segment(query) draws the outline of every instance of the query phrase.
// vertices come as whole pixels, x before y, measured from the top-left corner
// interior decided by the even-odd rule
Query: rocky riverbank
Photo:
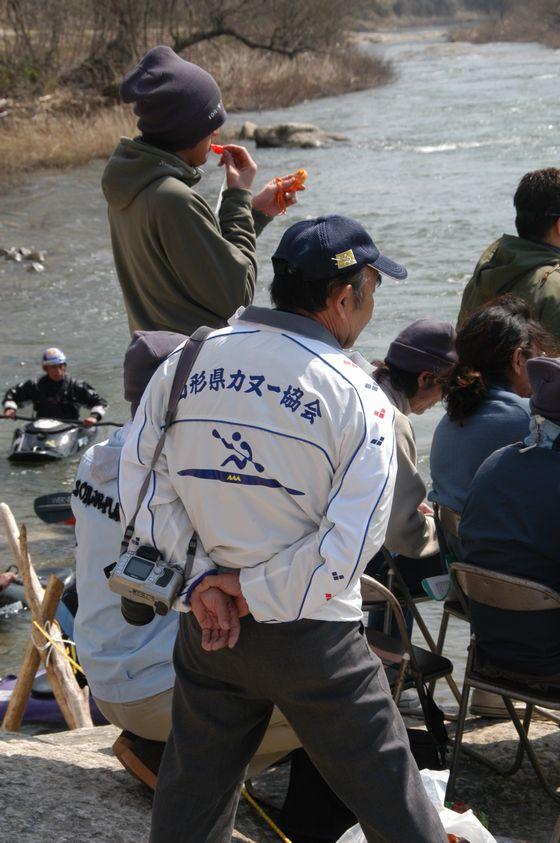
[[[54,840],[58,843],[142,843],[148,839],[151,802],[151,793],[126,773],[111,753],[111,745],[119,731],[113,726],[34,736],[22,734],[0,733],[0,774],[2,798],[2,840],[26,843]],[[490,830],[501,843],[548,843],[558,812],[557,808],[541,789],[529,764],[525,761],[520,771],[511,779],[502,779],[470,759],[463,757],[457,788],[457,797],[487,815]],[[473,718],[469,722],[466,740],[498,761],[507,761],[514,746],[514,727],[504,721],[495,722]],[[531,727],[534,745],[550,781],[560,782],[560,728],[555,724],[537,721]],[[240,801],[233,841],[248,843],[274,843],[278,838],[244,800]],[[263,774],[254,781],[255,790],[270,802],[280,804],[287,784],[287,766],[282,765]]]

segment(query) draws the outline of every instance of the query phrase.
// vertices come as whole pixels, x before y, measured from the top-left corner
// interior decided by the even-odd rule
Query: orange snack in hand
[[[293,173],[284,177],[276,177],[275,182],[277,186],[276,202],[282,214],[286,212],[286,194],[303,190],[308,175],[306,169],[299,169]],[[288,187],[284,187],[283,182],[287,179],[293,179],[293,183]]]
[[[215,153],[215,154],[222,155],[224,151],[225,147],[223,145],[215,144],[210,144],[210,147],[211,151]]]

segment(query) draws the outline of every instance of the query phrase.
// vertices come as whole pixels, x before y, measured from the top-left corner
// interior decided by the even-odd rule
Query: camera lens
[[[136,626],[142,626],[148,624],[154,619],[155,615],[154,609],[150,606],[146,604],[133,601],[125,597],[121,597],[121,613],[128,624]]]

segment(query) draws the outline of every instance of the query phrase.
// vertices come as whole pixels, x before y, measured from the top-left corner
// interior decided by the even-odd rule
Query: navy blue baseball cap
[[[286,230],[272,258],[275,275],[299,274],[303,281],[316,281],[334,278],[339,275],[343,277],[356,272],[367,265],[373,267],[383,274],[401,281],[407,277],[407,270],[381,253],[363,226],[356,220],[338,215],[328,215],[298,222]]]

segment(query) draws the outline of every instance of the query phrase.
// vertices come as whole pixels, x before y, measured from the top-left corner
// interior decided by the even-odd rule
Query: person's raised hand
[[[17,574],[13,571],[8,571],[0,573],[0,591],[6,588],[13,582],[17,579]]]
[[[13,408],[5,408],[3,413],[4,417],[15,419],[16,415],[16,410]]]
[[[282,177],[281,189],[284,194],[284,204],[278,202],[277,198],[279,187],[275,179],[268,182],[258,193],[253,196],[252,203],[253,208],[271,217],[274,217],[285,212],[284,208],[293,205],[297,202],[297,197],[295,193],[290,193],[289,188],[294,182],[294,176]],[[299,190],[306,190],[303,186]]]
[[[434,514],[433,508],[426,502],[423,502],[418,505],[417,510],[421,513],[428,515],[433,516]]]
[[[213,587],[211,582],[204,590],[200,587],[215,577],[206,577],[193,591],[190,597],[190,606],[202,630],[201,645],[205,651],[215,651],[226,647],[233,648],[237,642],[240,630],[239,617],[234,600],[219,589]]]
[[[256,164],[245,147],[236,145],[229,144],[224,149],[219,165],[225,167],[226,171],[226,181],[228,189],[236,188],[251,189],[257,170]]]
[[[233,572],[231,573],[223,573],[205,577],[198,585],[195,591],[203,592],[212,588],[216,588],[234,599],[239,618],[249,615],[250,611],[241,590],[239,578],[239,572]]]

